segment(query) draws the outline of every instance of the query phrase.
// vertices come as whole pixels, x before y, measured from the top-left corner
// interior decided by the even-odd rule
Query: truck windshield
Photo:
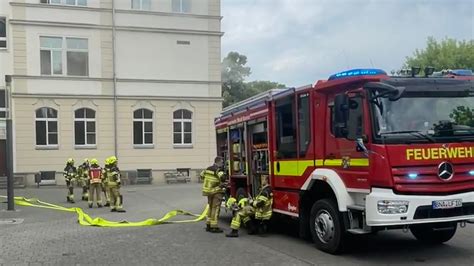
[[[470,141],[474,140],[474,96],[467,94],[460,96],[459,95],[448,97],[441,95],[437,96],[435,91],[428,94],[408,94],[396,100],[391,100],[386,97],[374,97],[372,101],[372,107],[374,117],[376,138],[387,140],[393,142],[420,141],[438,142],[455,141]]]

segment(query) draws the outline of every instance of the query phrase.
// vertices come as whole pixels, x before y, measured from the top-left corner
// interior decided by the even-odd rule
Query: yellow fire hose
[[[86,226],[113,227],[127,227],[150,226],[175,223],[190,223],[204,220],[208,211],[208,204],[200,215],[181,210],[174,210],[167,213],[160,219],[156,219],[152,218],[137,222],[119,221],[121,222],[109,221],[100,217],[92,218],[79,207],[73,207],[69,208],[41,201],[39,199],[19,197],[14,197],[15,204],[21,206],[33,207],[57,210],[59,211],[74,212],[76,213],[79,224]],[[170,219],[177,216],[190,216],[195,218],[193,219],[170,221]],[[6,198],[6,196],[0,196],[0,198]]]

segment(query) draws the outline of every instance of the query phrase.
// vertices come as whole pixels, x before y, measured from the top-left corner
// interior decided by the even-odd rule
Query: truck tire
[[[310,219],[310,228],[312,237],[316,247],[321,250],[328,253],[335,254],[342,253],[346,236],[343,225],[341,212],[338,211],[337,205],[332,199],[322,199],[315,202],[311,208]]]
[[[237,201],[238,201],[243,198],[246,198],[247,196],[247,192],[245,188],[241,187],[239,187],[236,191],[236,197]]]
[[[430,244],[440,244],[448,241],[455,235],[457,228],[457,222],[449,222],[447,223],[425,224],[421,225],[417,225],[410,227],[410,230],[416,239],[422,242]]]

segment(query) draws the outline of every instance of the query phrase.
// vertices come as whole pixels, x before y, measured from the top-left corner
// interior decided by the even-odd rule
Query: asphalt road
[[[9,265],[75,264],[156,265],[401,265],[474,265],[474,225],[459,230],[451,242],[438,246],[426,246],[416,241],[410,234],[399,231],[381,232],[376,235],[357,239],[352,244],[352,250],[343,255],[335,256],[318,251],[311,243],[296,237],[290,223],[278,228],[274,228],[267,236],[251,236],[242,231],[238,239],[228,239],[222,234],[211,234],[204,231],[204,223],[180,224],[169,224],[150,227],[124,228],[102,228],[82,226],[78,224],[73,213],[27,207],[18,207],[16,212],[6,212],[6,203],[0,203],[0,264]],[[148,218],[159,218],[168,211],[174,209],[182,209],[198,213],[202,212],[205,201],[200,192],[200,184],[177,184],[162,186],[128,186],[122,188],[127,213],[112,213],[107,209],[88,209],[86,202],[79,202],[73,205],[81,207],[93,217],[99,216],[111,220],[137,221]],[[41,200],[66,206],[65,188],[57,187],[18,189],[15,195],[40,198]],[[231,215],[222,211],[220,223],[228,231]],[[6,221],[11,218],[21,219],[19,224],[7,224]],[[79,187],[76,191],[76,199],[80,198]],[[5,190],[0,190],[0,195],[6,195]]]

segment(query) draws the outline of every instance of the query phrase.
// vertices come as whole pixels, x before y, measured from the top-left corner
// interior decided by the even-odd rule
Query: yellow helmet
[[[237,202],[237,201],[234,197],[230,197],[227,201],[226,204],[227,208],[231,209],[229,208],[233,207],[231,206]]]
[[[68,164],[74,164],[74,159],[72,158],[68,158],[67,161]]]
[[[98,165],[98,160],[94,158],[90,160],[90,164],[94,165]]]
[[[247,198],[243,198],[239,200],[238,204],[240,208],[242,208],[248,205],[249,203]]]
[[[111,156],[110,159],[110,164],[113,164],[117,162],[118,160],[115,156]]]

